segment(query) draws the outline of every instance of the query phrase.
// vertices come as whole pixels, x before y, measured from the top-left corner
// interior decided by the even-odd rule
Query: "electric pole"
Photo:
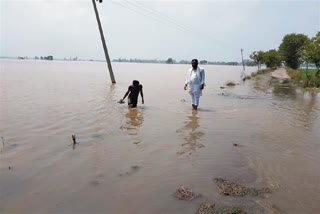
[[[104,36],[98,12],[97,7],[95,1],[97,0],[92,0],[93,5],[97,21],[100,33],[101,38],[104,51],[106,60],[107,62],[108,67],[110,76],[112,83],[116,83],[113,72],[110,58],[108,52]],[[102,0],[99,0],[99,3],[102,3]]]
[[[241,53],[242,59],[243,69],[245,72],[245,67],[243,57],[243,51],[244,51],[241,47]]]

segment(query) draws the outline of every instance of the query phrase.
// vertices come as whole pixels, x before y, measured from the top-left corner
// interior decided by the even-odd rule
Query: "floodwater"
[[[201,98],[198,113],[191,110],[190,97],[183,87],[189,65],[141,64],[113,63],[117,84],[111,85],[106,63],[20,60],[1,60],[0,87],[1,92],[0,105],[1,109],[0,128],[0,213],[195,213],[202,202],[214,202],[222,206],[240,206],[249,213],[320,213],[320,95],[313,92],[306,92],[274,83],[270,88],[261,87],[257,81],[239,82],[241,67],[204,65],[206,73],[206,87]],[[271,189],[271,193],[261,196],[234,197],[221,195],[213,180],[216,176],[250,187],[260,188],[267,187]],[[126,105],[117,103],[123,96],[133,79],[138,79],[144,87],[145,105],[139,100],[138,108],[129,110]],[[202,197],[189,201],[180,201],[173,196],[176,189],[182,185],[189,187],[196,193],[201,193]],[[228,79],[241,83],[233,88],[219,89]],[[76,135],[77,145],[72,146],[72,134]],[[247,68],[248,74],[255,68]]]

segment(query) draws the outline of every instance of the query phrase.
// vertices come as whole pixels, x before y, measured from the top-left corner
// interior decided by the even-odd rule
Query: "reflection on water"
[[[128,108],[128,112],[125,114],[126,120],[125,125],[122,126],[122,130],[123,129],[127,131],[129,135],[139,135],[140,133],[140,128],[142,127],[144,119],[143,116],[143,111],[137,108]],[[141,142],[141,137],[139,139]],[[136,142],[138,142],[137,140]]]
[[[192,112],[191,116],[188,116],[184,126],[176,131],[178,133],[183,136],[185,143],[182,144],[183,150],[177,153],[178,155],[182,155],[188,153],[188,155],[191,155],[193,151],[195,151],[198,149],[205,147],[202,143],[199,142],[201,138],[206,134],[200,130],[199,129],[200,125],[199,124],[199,120],[198,111],[192,111]]]
[[[296,96],[296,88],[289,85],[279,84],[275,84],[277,85],[274,85],[273,89],[273,93],[275,96],[282,97],[288,97],[294,99]]]

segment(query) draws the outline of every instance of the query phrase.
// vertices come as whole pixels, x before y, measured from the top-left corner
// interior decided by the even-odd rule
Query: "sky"
[[[292,0],[282,1],[260,0],[196,1],[186,0],[167,1],[103,0],[103,3],[96,2],[98,7],[105,38],[111,59],[123,58],[160,59],[190,60],[196,57],[200,60],[219,61],[241,61],[241,53],[239,49],[243,48],[244,59],[248,59],[252,51],[277,49],[286,34],[295,33],[302,33],[311,38],[320,30],[320,0]],[[0,0],[0,56],[7,56],[11,57],[22,56],[32,57],[53,55],[54,58],[75,57],[86,59],[104,60],[104,54],[97,24],[91,0]]]

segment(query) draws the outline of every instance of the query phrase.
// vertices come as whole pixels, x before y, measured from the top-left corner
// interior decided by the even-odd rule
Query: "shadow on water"
[[[182,155],[186,154],[191,155],[193,151],[195,151],[198,149],[205,147],[204,145],[199,142],[201,138],[206,134],[200,130],[198,129],[200,128],[199,121],[198,111],[192,111],[192,115],[191,116],[187,116],[187,119],[184,126],[176,131],[178,133],[184,138],[185,142],[181,146],[183,147],[182,151],[177,152],[178,155]]]

